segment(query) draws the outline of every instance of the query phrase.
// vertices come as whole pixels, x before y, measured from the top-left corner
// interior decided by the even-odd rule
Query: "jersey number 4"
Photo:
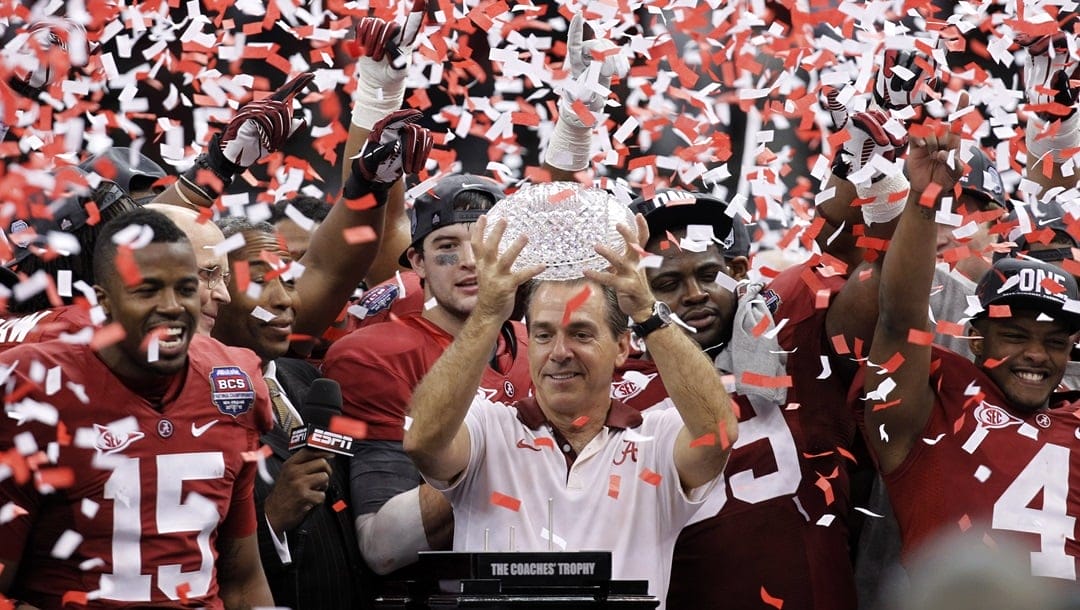
[[[1031,552],[1032,575],[1076,580],[1075,558],[1065,554],[1066,539],[1073,538],[1076,518],[1067,514],[1067,505],[1070,453],[1068,448],[1046,443],[998,499],[993,508],[992,528],[1032,533],[1040,537],[1040,551]],[[1042,492],[1042,509],[1037,509],[1029,507]]]
[[[199,494],[190,492],[186,498],[181,498],[184,481],[222,478],[226,472],[222,452],[203,452],[162,455],[156,456],[156,523],[146,526],[160,535],[195,531],[201,559],[199,570],[184,573],[180,564],[157,565],[157,586],[170,600],[180,599],[178,587],[187,584],[186,595],[192,597],[206,595],[211,585],[214,557],[209,540],[220,519],[216,503]],[[151,602],[151,575],[143,573],[141,537],[142,533],[140,458],[129,458],[116,468],[105,484],[104,496],[113,502],[112,572],[101,576],[101,598],[132,602]]]

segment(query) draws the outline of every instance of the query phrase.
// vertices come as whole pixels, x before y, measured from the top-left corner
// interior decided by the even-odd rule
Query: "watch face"
[[[670,323],[672,314],[670,307],[665,302],[657,300],[654,309],[655,314],[665,325]]]

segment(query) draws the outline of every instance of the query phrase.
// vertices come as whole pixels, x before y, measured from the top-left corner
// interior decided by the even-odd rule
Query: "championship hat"
[[[166,176],[165,171],[157,164],[149,158],[126,147],[113,147],[106,152],[88,159],[78,166],[88,172],[93,172],[117,184],[129,193],[149,190],[157,180]]]
[[[466,192],[475,192],[489,195],[492,199],[492,205],[506,197],[502,187],[489,178],[468,174],[455,174],[439,179],[432,188],[416,198],[409,212],[411,224],[411,242],[409,248],[415,248],[419,250],[425,237],[439,228],[454,224],[475,222],[491,208],[487,205],[483,209],[463,210],[454,210],[454,199],[460,194]],[[408,248],[399,256],[399,264],[407,269],[411,267],[407,254]]]
[[[962,189],[985,201],[991,201],[1004,208],[1008,207],[1004,192],[1004,187],[1000,174],[991,160],[977,145],[972,145],[969,150],[972,155],[968,162],[968,169],[959,180]]]
[[[1006,305],[1023,310],[1033,310],[1067,323],[1072,331],[1080,330],[1080,313],[1066,309],[1067,304],[1080,309],[1080,303],[1075,302],[1080,296],[1076,281],[1070,274],[1051,264],[1036,260],[1013,258],[1004,258],[995,262],[991,269],[984,274],[977,286],[975,293],[983,309],[974,318],[991,317],[992,306]]]
[[[726,257],[744,256],[749,253],[749,236],[745,226],[741,227],[743,234],[741,244],[737,234],[738,230],[733,230],[733,219],[726,214],[727,203],[710,195],[675,189],[658,191],[652,198],[638,198],[630,203],[630,208],[633,213],[641,213],[647,222],[651,238],[663,236],[668,231],[680,229],[692,225],[711,226],[713,235],[722,245]],[[737,251],[746,250],[741,253],[733,253]]]

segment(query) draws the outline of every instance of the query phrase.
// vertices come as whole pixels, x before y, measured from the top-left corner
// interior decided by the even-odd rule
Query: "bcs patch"
[[[245,371],[235,366],[226,366],[222,367],[214,367],[209,375],[211,390],[211,400],[222,414],[233,416],[234,418],[250,410],[255,400],[255,390],[250,378]]]
[[[391,283],[376,286],[364,294],[359,303],[363,307],[367,310],[367,315],[371,315],[389,308],[392,303],[398,296],[398,285]]]

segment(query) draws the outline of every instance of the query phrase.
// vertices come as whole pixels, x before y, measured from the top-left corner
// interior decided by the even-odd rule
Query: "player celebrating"
[[[259,434],[272,423],[267,393],[253,356],[196,334],[199,299],[197,267],[191,245],[176,225],[155,211],[139,210],[120,216],[103,229],[93,257],[100,283],[94,288],[107,320],[94,348],[55,341],[19,346],[3,354],[5,417],[0,424],[0,448],[7,466],[0,487],[6,517],[0,520],[0,592],[32,606],[54,609],[73,602],[91,609],[141,606],[232,608],[274,605],[258,558],[253,494],[256,461],[244,455],[257,449]]]

